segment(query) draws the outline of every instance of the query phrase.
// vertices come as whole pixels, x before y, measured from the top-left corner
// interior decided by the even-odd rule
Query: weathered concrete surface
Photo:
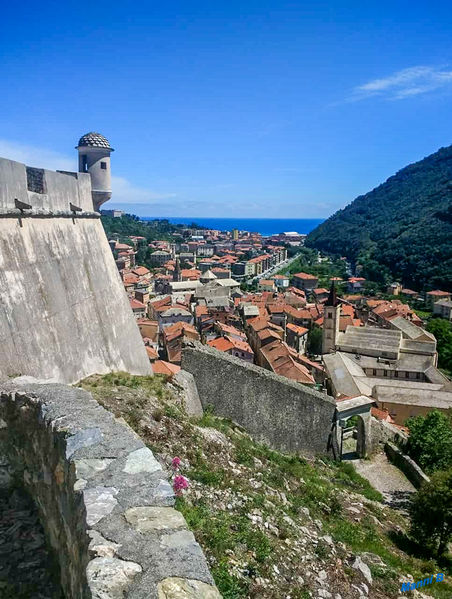
[[[31,169],[22,163],[0,158],[0,214],[7,212],[21,214],[15,207],[15,199],[33,206],[33,212],[50,213],[66,212],[70,210],[70,202],[86,211],[93,211],[93,204],[91,192],[91,179],[89,173],[64,173],[42,169]],[[37,193],[28,189],[27,180],[27,168],[30,176],[30,171],[41,170],[44,186],[43,193]]]
[[[170,484],[159,462],[132,429],[104,409],[85,391],[59,384],[23,384],[13,381],[0,386],[0,418],[4,423],[0,440],[0,454],[7,458],[9,469],[35,499],[46,534],[60,562],[61,586],[67,599],[161,599],[217,599],[221,597],[214,584],[201,548],[188,530],[182,514],[173,508],[175,498]]]
[[[182,350],[182,368],[193,374],[197,387],[203,408],[212,405],[216,414],[231,419],[243,427],[256,439],[280,451],[309,454],[327,452],[329,438],[335,413],[336,405],[334,399],[288,379],[234,357],[194,342]]]
[[[22,374],[63,382],[74,382],[94,373],[106,373],[110,371],[125,371],[137,374],[149,374],[151,370],[148,358],[103,229],[99,219],[42,218],[23,218],[21,227],[18,218],[0,218],[0,347],[0,374],[11,376]]]

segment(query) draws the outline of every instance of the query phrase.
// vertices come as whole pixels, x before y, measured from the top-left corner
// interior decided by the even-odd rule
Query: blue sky
[[[111,204],[139,214],[156,216],[325,217],[382,182],[398,169],[451,143],[452,108],[452,6],[450,2],[321,1],[184,1],[128,3],[102,0],[90,3],[44,2],[3,3],[0,24],[0,154],[35,166],[76,169],[75,146],[79,136],[92,129],[106,135],[116,150],[112,156],[113,192]]]

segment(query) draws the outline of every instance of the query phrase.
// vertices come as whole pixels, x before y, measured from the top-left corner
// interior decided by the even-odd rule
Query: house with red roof
[[[180,364],[182,348],[184,341],[189,340],[200,340],[200,337],[196,329],[190,324],[183,322],[177,322],[167,326],[163,330],[163,343],[168,361],[172,363]]]
[[[305,291],[311,291],[318,287],[318,278],[315,276],[304,272],[300,272],[293,275],[291,284],[296,288]]]
[[[239,358],[252,364],[254,360],[254,353],[250,346],[246,341],[227,336],[221,336],[207,342],[207,345],[213,348],[224,352]]]
[[[440,300],[451,300],[451,293],[439,290],[434,290],[426,293],[426,307],[432,311],[434,303]]]

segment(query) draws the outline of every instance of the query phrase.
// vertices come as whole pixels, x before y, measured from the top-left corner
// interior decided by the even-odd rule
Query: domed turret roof
[[[89,132],[81,137],[78,143],[78,147],[94,147],[107,149],[113,151],[107,138],[100,134],[96,132]]]

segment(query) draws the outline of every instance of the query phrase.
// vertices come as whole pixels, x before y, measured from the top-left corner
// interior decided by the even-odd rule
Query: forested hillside
[[[400,170],[384,183],[368,193],[357,198],[345,208],[337,212],[309,234],[305,245],[336,255],[343,255],[363,266],[363,275],[372,280],[385,284],[396,277],[405,285],[419,290],[437,288],[452,291],[452,145]]]

